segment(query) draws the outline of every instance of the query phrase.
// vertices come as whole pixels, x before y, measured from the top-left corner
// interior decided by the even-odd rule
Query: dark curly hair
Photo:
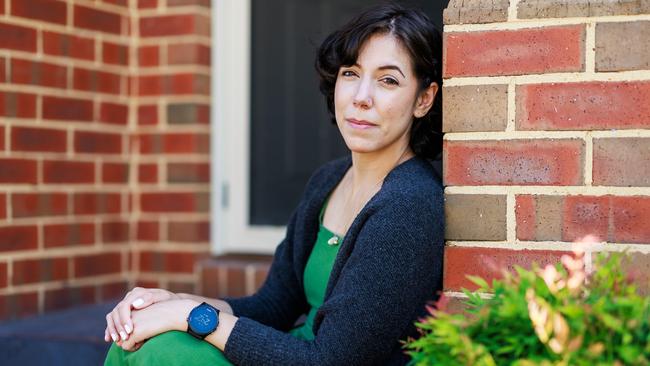
[[[360,49],[366,40],[376,34],[389,34],[397,38],[409,52],[414,70],[419,82],[419,93],[427,88],[431,82],[436,82],[439,88],[436,94],[433,105],[426,115],[420,118],[415,118],[410,132],[409,145],[416,155],[435,160],[442,149],[442,135],[441,131],[442,117],[442,98],[441,94],[442,78],[442,34],[421,10],[406,8],[394,3],[389,3],[370,8],[328,36],[321,45],[318,51],[315,66],[320,78],[320,91],[324,94],[332,123],[336,124],[334,108],[334,91],[338,73],[341,66],[350,66],[356,63]]]

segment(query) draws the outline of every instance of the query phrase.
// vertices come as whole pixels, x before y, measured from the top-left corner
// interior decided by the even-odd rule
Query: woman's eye
[[[387,77],[380,80],[382,81],[382,82],[388,85],[399,85],[398,81],[392,78]]]
[[[341,72],[341,75],[346,77],[350,76],[354,76],[355,74],[354,72],[349,70],[346,70]]]

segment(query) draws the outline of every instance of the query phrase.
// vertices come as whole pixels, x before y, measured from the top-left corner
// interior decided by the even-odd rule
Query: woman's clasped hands
[[[150,289],[137,287],[126,294],[123,300],[118,303],[113,310],[106,315],[107,326],[105,330],[105,341],[114,341],[116,345],[128,351],[134,351],[140,348],[147,339],[162,333],[173,330],[185,331],[187,327],[185,316],[199,303],[190,299],[183,299],[179,295],[163,289]]]

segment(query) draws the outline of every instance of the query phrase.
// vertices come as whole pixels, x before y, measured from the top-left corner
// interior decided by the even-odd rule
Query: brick
[[[74,121],[93,121],[93,103],[91,100],[87,100],[71,98],[66,98],[43,96],[43,118],[55,120]]]
[[[502,270],[513,272],[515,265],[530,269],[533,262],[542,267],[548,264],[557,263],[565,252],[561,251],[537,250],[515,250],[495,248],[463,247],[447,247],[445,251],[444,268],[444,290],[458,291],[462,288],[474,290],[478,287],[467,279],[466,275],[480,276],[490,282],[494,279],[503,279]]]
[[[197,265],[197,271],[201,277],[201,287],[198,292],[205,296],[213,297],[240,296],[248,295],[254,293],[261,285],[267,276],[270,265],[272,261],[272,256],[264,255],[224,255],[216,257],[211,257],[200,261]],[[249,281],[245,278],[248,276],[252,277],[253,287],[251,288],[246,285]]]
[[[60,224],[44,225],[44,244],[45,248],[62,247],[66,247],[89,246],[95,244],[95,227],[94,223],[66,223],[64,224]]]
[[[0,220],[3,219],[5,219],[7,216],[7,194],[3,193],[0,193]]]
[[[4,227],[0,227],[0,252],[18,251],[35,250],[38,246],[38,233],[37,226],[33,225],[20,226],[14,225],[15,226]]]
[[[461,24],[465,23],[470,24],[488,23],[495,22],[503,22],[507,21],[508,13],[508,0],[476,0],[472,1],[450,0],[443,13],[443,18],[444,24]]]
[[[157,252],[145,251],[140,253],[139,269],[143,272],[147,272],[182,273],[193,273],[195,263],[207,255],[199,253],[177,252]]]
[[[129,290],[128,287],[128,283],[123,281],[117,282],[104,284],[97,286],[99,293],[100,301],[121,300]]]
[[[8,283],[8,267],[7,263],[4,263],[0,262],[0,288],[4,288],[7,287]]]
[[[632,252],[622,262],[621,268],[624,273],[627,273],[627,277],[634,282],[642,296],[650,296],[650,253]]]
[[[210,66],[211,52],[210,47],[196,43],[181,43],[179,44],[169,44],[167,53],[169,65],[199,65]]]
[[[623,129],[634,128],[648,128],[650,124],[650,104],[644,101],[650,100],[650,82],[623,81],[625,82],[596,82],[529,84],[516,87],[516,125],[519,130],[593,130],[619,128]]]
[[[63,161],[43,161],[43,173],[44,183],[95,183],[95,167],[93,162]]]
[[[171,291],[175,293],[195,293],[195,286],[194,281],[186,282],[174,281],[170,281],[168,284],[167,288]]]
[[[508,108],[507,95],[507,85],[473,85],[465,86],[444,87],[443,109],[444,113],[443,126],[443,132],[490,131],[503,131],[506,129]]]
[[[5,12],[5,4],[4,2],[0,2],[0,14],[4,14]]]
[[[67,284],[66,287],[60,289],[46,290],[44,294],[44,311],[50,311],[66,309],[85,304],[91,304],[95,302],[95,290],[94,286],[89,286],[71,287]]]
[[[0,23],[0,49],[10,49],[31,52],[36,52],[37,44],[37,35],[35,29],[19,26]]]
[[[120,154],[123,152],[122,143],[122,135],[115,133],[94,132],[86,131],[75,131],[74,136],[74,146],[75,152],[83,153],[106,154]]]
[[[90,193],[74,193],[73,198],[74,214],[77,215],[115,214],[123,211],[121,201],[121,197],[120,193],[109,193],[94,192]]]
[[[116,274],[121,272],[121,253],[103,253],[101,254],[95,254],[78,256],[73,258],[74,277],[78,278],[96,276],[110,274]]]
[[[127,105],[114,103],[101,103],[100,108],[100,116],[99,118],[100,122],[121,125],[126,125],[128,122],[128,112],[129,108]]]
[[[21,17],[42,21],[65,25],[67,21],[67,6],[65,2],[57,0],[11,0],[11,15]]]
[[[37,163],[35,160],[8,158],[0,158],[0,183],[16,183],[37,184]]]
[[[210,91],[210,81],[208,76],[191,73],[180,73],[182,74],[164,75],[147,75],[139,77],[139,87],[138,94],[141,96],[164,95],[187,95],[192,94],[205,95],[209,95]]]
[[[74,5],[74,27],[103,32],[117,34],[121,33],[123,18],[118,14],[101,10],[78,5]]]
[[[191,5],[195,5],[207,7],[210,7],[210,0],[168,0],[167,2],[167,6],[176,6]]]
[[[54,281],[67,280],[68,278],[68,260],[65,256],[60,258],[31,259],[25,260],[17,260],[13,262],[12,280],[12,284],[16,286],[28,284]]]
[[[209,124],[210,120],[210,113],[209,106],[203,104],[193,103],[173,103],[167,105],[167,120],[168,124]]]
[[[10,75],[12,83],[21,84],[34,85],[64,89],[67,88],[67,68],[65,67],[52,64],[18,59],[12,59]]]
[[[596,45],[595,68],[597,72],[636,70],[646,70],[650,69],[650,45],[646,42],[639,42],[639,40],[650,39],[650,21],[637,21],[633,22],[600,23],[596,24]]]
[[[138,52],[138,63],[140,66],[147,67],[157,66],[160,65],[160,53],[158,45],[149,45],[147,46],[143,46],[139,47]]]
[[[103,62],[107,64],[124,65],[128,65],[128,48],[126,45],[122,45],[110,42],[103,42],[102,51],[102,58]]]
[[[568,196],[564,198],[563,213],[563,232],[562,239],[565,241],[575,241],[587,235],[594,235],[600,240],[606,240],[608,235],[608,227],[610,200],[610,196]]]
[[[156,221],[139,221],[137,224],[137,240],[146,241],[157,241],[160,239],[159,234],[159,223]]]
[[[142,193],[140,199],[141,208],[142,212],[162,213],[163,212],[209,212],[209,193],[191,192],[162,192],[160,193]]]
[[[140,164],[138,168],[138,181],[141,183],[158,183],[158,171],[157,164]]]
[[[5,130],[6,130],[4,126],[0,126],[0,150],[5,150]]]
[[[559,196],[541,195],[516,195],[516,202],[515,210],[516,218],[516,235],[519,240],[556,241],[562,240],[562,211],[563,197]]]
[[[650,5],[646,1],[630,0],[583,0],[579,1],[571,0],[521,0],[518,4],[517,11],[517,15],[519,19],[542,18],[585,17],[620,15],[648,14],[650,11]]]
[[[0,116],[20,118],[36,118],[36,95],[22,93],[6,92],[0,91]]]
[[[445,238],[449,240],[506,240],[506,196],[502,195],[447,194],[445,197],[445,221],[446,229]]]
[[[155,105],[142,105],[138,107],[138,125],[156,125],[158,122],[158,107]]]
[[[210,167],[209,163],[169,163],[167,166],[167,176],[168,183],[210,183]]]
[[[44,53],[50,55],[75,58],[85,60],[94,60],[95,56],[95,48],[94,39],[67,34],[64,34],[55,32],[43,31],[43,49]]]
[[[68,197],[67,193],[12,193],[11,198],[12,214],[14,218],[34,217],[67,215],[68,211]]]
[[[577,139],[533,139],[529,140],[471,141],[444,141],[443,163],[445,167],[444,177],[445,185],[583,185],[584,141]]]
[[[593,140],[593,185],[607,186],[646,187],[650,187],[650,138],[599,138]]]
[[[102,224],[102,243],[127,243],[129,240],[129,222],[116,221],[118,222],[107,222]]]
[[[152,8],[156,8],[158,5],[158,0],[138,0],[138,8],[141,9]]]
[[[140,143],[140,153],[145,154],[159,154],[163,153],[172,154],[180,154],[209,153],[209,135],[200,133],[167,133],[165,134],[142,134],[138,136]]]
[[[74,81],[73,83],[74,89],[93,92],[100,92],[114,94],[121,94],[121,89],[122,77],[118,74],[107,72],[77,68],[75,68],[73,75]]]
[[[484,31],[445,34],[445,42],[444,77],[514,75],[550,73],[555,72],[576,72],[584,70],[584,25],[568,25],[539,28],[529,28],[514,30]]]
[[[67,152],[67,132],[62,130],[39,128],[22,127],[14,126],[11,131],[11,150],[14,151],[39,152]]]
[[[176,242],[210,242],[210,224],[208,221],[194,222],[175,222],[173,221],[168,223],[168,230],[167,237],[169,241]]]
[[[12,320],[22,318],[28,316],[38,314],[38,292],[29,292],[27,293],[23,293],[0,295],[0,319],[7,320]]]
[[[124,184],[128,183],[129,179],[129,163],[104,163],[102,166],[102,182],[107,183],[119,183]]]
[[[612,230],[611,234],[612,240],[616,242],[631,243],[650,244],[650,196],[640,196],[622,197],[614,196],[611,198],[612,206]]]
[[[7,76],[6,69],[7,71],[6,65],[9,63],[5,60],[7,59],[3,56],[0,56],[0,83],[5,83],[7,80]]]
[[[180,35],[197,35],[210,36],[210,25],[209,18],[198,14],[179,14],[177,15],[166,15],[141,17],[139,25],[140,35],[143,37],[160,37]]]

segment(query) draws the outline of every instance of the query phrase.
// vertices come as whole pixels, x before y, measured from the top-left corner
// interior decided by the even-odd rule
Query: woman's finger
[[[113,342],[117,342],[119,340],[117,331],[114,326],[114,322],[112,318],[112,312],[111,312],[106,315],[107,329],[108,333],[113,341]]]
[[[119,319],[121,322],[120,324],[123,328],[127,335],[131,334],[133,330],[133,324],[131,318],[131,302],[122,301],[116,308],[119,314]]]
[[[125,330],[123,324],[124,324],[122,320],[121,320],[119,308],[121,306],[121,302],[112,312],[112,317],[114,326],[121,340],[124,341],[128,339],[128,335]]]

